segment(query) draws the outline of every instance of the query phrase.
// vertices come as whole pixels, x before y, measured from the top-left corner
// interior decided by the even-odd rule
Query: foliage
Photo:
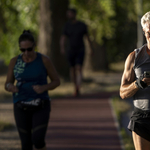
[[[114,0],[114,1],[116,16],[112,19],[116,20],[117,24],[115,29],[115,33],[112,39],[108,41],[108,40],[106,41],[108,58],[109,62],[119,61],[126,58],[127,55],[136,48],[136,44],[137,36],[136,37],[137,31],[137,16],[136,11],[135,0],[128,0],[124,1]]]
[[[104,47],[107,51],[107,59],[109,63],[111,62],[123,60],[127,57],[128,54],[136,48],[137,36],[137,22],[138,0],[78,0],[70,0],[70,6],[77,8],[78,12],[78,19],[82,20],[88,25],[90,36],[93,42]],[[4,59],[7,62],[14,56],[19,53],[17,39],[24,29],[31,29],[37,38],[39,29],[38,28],[38,23],[39,17],[38,19],[39,3],[40,1],[35,0],[29,1],[31,0],[1,0],[0,3],[0,49],[1,47],[0,53],[0,57]],[[142,1],[143,5],[143,14],[150,10],[150,4],[148,0]]]
[[[97,43],[102,44],[103,42],[102,38],[105,37],[109,39],[110,39],[113,37],[114,31],[116,25],[116,21],[111,18],[115,16],[114,6],[113,1],[109,0],[105,1],[107,0],[81,0],[83,1],[77,0],[70,0],[70,6],[72,7],[76,7],[78,11],[77,18],[78,16],[78,19],[82,20],[88,25],[90,34],[92,39],[97,42]]]
[[[36,36],[38,32],[38,28],[37,19],[38,21],[37,14],[39,5],[39,1],[33,0],[32,0],[32,4],[30,0],[1,0],[0,3],[0,21],[4,23],[1,23],[0,26],[0,49],[1,47],[0,53],[0,57],[2,58],[8,63],[10,59],[11,58],[19,53],[18,42],[18,38],[24,29],[31,29],[34,34],[35,32]]]
[[[136,48],[137,40],[137,18],[138,4],[139,0],[121,0],[123,1],[117,0],[81,0],[70,0],[71,4],[69,6],[77,8],[78,12],[78,18],[82,20],[89,26],[89,30],[93,41],[95,41],[99,44],[103,45],[106,48],[107,52],[107,59],[109,63],[111,62],[123,60],[127,57],[128,54]],[[143,14],[148,11],[149,11],[150,7],[150,4],[148,0],[144,0],[146,1],[143,1]]]

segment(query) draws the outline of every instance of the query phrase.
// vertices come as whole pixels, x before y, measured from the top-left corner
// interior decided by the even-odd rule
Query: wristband
[[[136,86],[141,89],[145,89],[148,85],[143,81],[141,80],[144,78],[141,77],[137,79],[135,83]]]
[[[137,82],[137,80],[135,83],[136,87],[140,89],[140,87]]]

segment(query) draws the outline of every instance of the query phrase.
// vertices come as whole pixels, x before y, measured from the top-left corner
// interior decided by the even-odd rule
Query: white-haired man
[[[141,47],[135,50],[129,54],[126,60],[120,88],[120,95],[122,99],[133,97],[134,110],[131,117],[128,127],[128,129],[133,132],[132,133],[134,144],[136,150],[150,150],[150,12],[146,12],[141,19],[141,23],[147,43],[145,44]]]

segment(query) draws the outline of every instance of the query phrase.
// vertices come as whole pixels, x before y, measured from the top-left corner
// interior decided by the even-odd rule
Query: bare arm
[[[134,61],[135,57],[135,52],[133,52],[129,54],[125,63],[125,67],[122,78],[120,89],[120,95],[122,99],[124,99],[132,97],[139,89],[140,88],[136,87],[135,82],[135,74],[133,68]]]
[[[12,93],[18,92],[18,88],[15,86],[14,87],[14,83],[15,79],[13,71],[16,61],[18,57],[19,56],[12,58],[9,65],[8,69],[7,76],[5,84],[5,90],[9,91],[10,92],[14,92]]]
[[[88,34],[85,34],[85,36],[87,39],[90,46],[91,54],[95,53],[94,52],[94,49],[92,43]]]
[[[41,85],[37,85],[33,86],[33,89],[39,94],[44,92],[45,91],[52,90],[56,88],[56,87],[60,85],[60,80],[56,71],[52,63],[48,57],[43,55],[42,54],[42,58],[44,65],[45,66],[49,77],[51,81],[51,82],[45,85],[39,86]]]
[[[60,50],[62,54],[65,54],[65,44],[67,39],[66,35],[62,35],[60,39]]]

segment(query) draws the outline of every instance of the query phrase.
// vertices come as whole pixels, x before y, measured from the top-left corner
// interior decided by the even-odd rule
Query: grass
[[[5,79],[6,81],[6,77],[7,76],[3,75],[1,76],[0,77],[0,102],[2,102],[8,99],[10,99],[12,94],[8,93],[10,92],[5,91],[4,87]],[[12,128],[13,126],[14,125],[10,123],[5,121],[0,120],[0,131],[6,130]]]
[[[128,136],[124,128],[122,128],[121,131],[121,136],[122,136],[125,149],[126,150],[134,150],[135,149],[134,146],[133,141],[131,136],[130,138],[129,134]]]
[[[121,118],[121,113],[124,113],[128,111],[131,107],[128,103],[122,100],[118,97],[113,97],[113,107],[115,110],[115,112],[119,122],[120,122]]]
[[[14,126],[14,125],[8,122],[2,121],[0,121],[0,131],[1,131],[13,128]]]
[[[125,150],[132,150],[134,149],[134,145],[133,142],[132,137],[127,134],[124,127],[121,127],[121,114],[127,112],[131,107],[128,103],[122,100],[118,97],[113,97],[112,100],[113,109],[115,110],[115,113],[118,120],[118,122],[120,126],[120,133],[123,140],[123,145],[124,143]]]
[[[115,71],[118,72],[122,72],[124,67],[125,62],[124,61],[120,61],[122,62],[111,63],[109,66],[110,69]]]
[[[10,99],[12,96],[12,94],[8,92],[4,89],[4,85],[6,80],[6,75],[2,75],[1,77],[0,75],[0,102],[3,101],[7,100],[5,99]]]

